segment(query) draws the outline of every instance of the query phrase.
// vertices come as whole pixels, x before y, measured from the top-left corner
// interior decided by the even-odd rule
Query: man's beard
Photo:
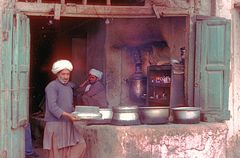
[[[59,81],[64,84],[67,84],[69,80],[65,80],[59,77],[58,76]]]

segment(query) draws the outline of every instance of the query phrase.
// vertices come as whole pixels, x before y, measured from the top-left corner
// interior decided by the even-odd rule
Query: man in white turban
[[[86,144],[83,138],[74,127],[72,122],[77,119],[71,114],[74,110],[73,101],[73,84],[69,83],[70,76],[71,70],[72,72],[73,67],[70,61],[66,60],[59,60],[53,64],[52,68],[52,72],[57,75],[57,79],[50,82],[45,89],[46,98],[46,102],[45,115],[44,119],[46,123],[45,126],[43,144],[43,148],[48,150],[48,158],[84,158],[86,150]]]
[[[57,74],[61,71],[65,69],[69,71],[68,74],[69,74],[68,76],[64,75],[57,75],[58,78],[60,82],[65,83],[67,83],[69,81],[70,73],[73,69],[73,67],[70,61],[66,60],[59,60],[57,61],[53,64],[52,69],[53,74]]]
[[[85,105],[91,105],[101,107],[101,108],[108,107],[108,104],[106,98],[106,93],[105,89],[103,85],[100,81],[102,79],[103,73],[100,71],[95,69],[91,69],[89,72],[88,79],[83,83],[80,86],[81,91],[85,91],[84,92],[82,96],[82,100]]]

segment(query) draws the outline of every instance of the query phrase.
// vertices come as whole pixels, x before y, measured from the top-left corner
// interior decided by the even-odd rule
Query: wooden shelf
[[[167,99],[163,99],[159,98],[161,99],[154,98],[150,98],[147,100],[154,102],[164,102],[169,101],[168,97]]]
[[[147,95],[146,99],[148,107],[149,106],[169,106],[170,104],[170,95],[171,83],[164,83],[162,79],[166,78],[164,77],[169,77],[171,80],[171,65],[161,65],[163,66],[156,65],[152,65],[148,67],[148,78],[147,91]],[[164,93],[165,97],[166,98],[161,97]],[[156,81],[160,81],[160,83],[156,83]]]
[[[156,87],[170,87],[171,85],[171,83],[150,83],[149,86]]]
[[[169,106],[169,100],[167,99],[150,99],[149,97],[148,101],[148,105],[151,106]]]
[[[162,65],[160,66],[156,65],[151,65],[153,66],[149,66],[149,71],[159,71],[168,70],[168,72],[171,68],[171,65]]]

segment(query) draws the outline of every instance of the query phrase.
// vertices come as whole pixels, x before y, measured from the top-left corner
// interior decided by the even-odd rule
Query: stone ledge
[[[185,124],[176,124],[154,125],[126,126],[100,125],[94,125],[82,127],[81,123],[75,122],[73,125],[83,133],[87,143],[88,151],[88,158],[158,158],[172,157],[185,158],[201,158],[205,157],[210,158],[215,158],[219,157],[224,158],[226,154],[226,141],[228,129],[226,123],[206,123],[183,125]]]

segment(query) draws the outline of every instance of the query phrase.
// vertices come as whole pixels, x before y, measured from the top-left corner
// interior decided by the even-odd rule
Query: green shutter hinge
[[[12,72],[17,72],[17,65],[13,64],[15,65],[12,65]]]

